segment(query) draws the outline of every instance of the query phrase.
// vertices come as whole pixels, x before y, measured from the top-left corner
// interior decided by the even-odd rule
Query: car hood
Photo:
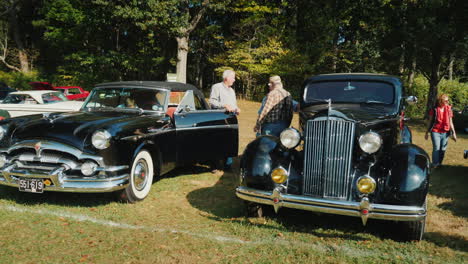
[[[330,111],[328,111],[328,105],[324,104],[308,106],[307,108],[303,109],[303,114],[306,119],[315,118],[321,116],[326,116],[328,115],[346,119],[358,123],[365,125],[372,125],[370,124],[386,121],[389,119],[393,119],[397,117],[397,113],[393,106],[376,105],[368,104],[340,104],[332,105]]]
[[[131,135],[138,129],[146,129],[150,126],[155,129],[162,126],[164,122],[161,122],[162,117],[154,115],[139,115],[135,113],[107,112],[71,112],[69,113],[56,113],[30,116],[17,118],[20,123],[16,125],[12,134],[12,143],[23,140],[32,139],[51,140],[60,142],[71,145],[82,150],[90,143],[90,139],[93,133],[100,129],[105,129],[111,134],[113,138],[119,138]]]

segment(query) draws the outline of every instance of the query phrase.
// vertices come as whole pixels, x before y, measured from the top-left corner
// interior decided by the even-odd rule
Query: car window
[[[67,94],[66,89],[55,89],[66,95]]]
[[[79,89],[77,88],[72,88],[68,89],[68,94],[70,95],[79,94],[81,93]]]
[[[180,102],[177,108],[176,112],[187,111],[187,110],[190,111],[196,110],[194,97],[193,92],[192,90],[189,90],[185,92],[184,96]]]
[[[41,95],[44,104],[48,104],[60,102],[65,101],[67,101],[67,99],[62,93],[58,92],[52,92],[50,93],[45,93]]]
[[[8,95],[7,96],[2,103],[7,104],[37,104],[38,102],[33,98],[29,95],[25,94],[10,94]]]
[[[305,102],[313,102],[331,99],[332,103],[372,103],[393,104],[395,95],[395,87],[389,83],[383,82],[359,81],[327,81],[325,82],[314,82],[310,83],[306,86],[305,97]]]
[[[139,88],[95,88],[92,92],[88,101],[85,106],[87,108],[91,110],[95,109],[110,108],[140,108],[144,110],[162,111],[166,110],[168,91],[161,89]]]

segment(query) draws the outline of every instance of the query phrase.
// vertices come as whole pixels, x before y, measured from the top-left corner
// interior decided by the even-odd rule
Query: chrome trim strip
[[[282,194],[277,191],[263,191],[241,186],[236,189],[236,194],[240,199],[263,204],[270,205],[276,208],[284,207],[324,213],[343,215],[364,218],[401,221],[415,221],[424,219],[426,212],[424,208],[416,206],[406,206],[379,204],[375,204],[369,203],[367,199],[364,199],[360,202],[356,202],[332,200],[328,200],[297,195]],[[364,216],[361,212],[362,207],[369,207],[369,213]],[[280,201],[276,204],[272,199],[276,198]]]
[[[203,129],[227,129],[225,128],[232,129],[238,129],[238,124],[231,124],[227,125],[217,125],[207,126],[203,126],[197,127],[199,126],[191,127],[176,128],[176,131],[196,130]]]

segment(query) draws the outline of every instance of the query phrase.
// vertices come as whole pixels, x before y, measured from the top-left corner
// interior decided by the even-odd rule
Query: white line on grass
[[[371,255],[375,255],[375,253],[368,250],[363,250],[342,245],[330,248],[330,246],[322,243],[310,243],[295,241],[288,241],[280,238],[276,239],[269,239],[253,241],[248,241],[231,237],[211,235],[193,232],[182,230],[168,229],[153,227],[128,224],[94,218],[86,215],[77,214],[64,212],[30,208],[10,205],[0,205],[0,210],[4,210],[13,212],[34,214],[48,216],[55,216],[69,219],[81,222],[89,222],[100,225],[116,228],[125,229],[140,230],[165,233],[180,234],[212,240],[221,242],[236,243],[247,245],[262,245],[271,244],[290,245],[307,247],[313,250],[325,253],[329,251],[339,251],[348,256],[359,256],[363,254]]]

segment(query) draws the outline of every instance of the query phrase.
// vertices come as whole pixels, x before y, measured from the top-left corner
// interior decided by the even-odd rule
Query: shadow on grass
[[[193,207],[210,214],[207,218],[216,221],[234,223],[242,225],[253,225],[263,229],[273,230],[279,232],[283,229],[292,232],[298,232],[311,234],[318,237],[327,238],[338,238],[358,241],[369,240],[367,233],[384,238],[388,238],[398,240],[398,225],[385,221],[381,221],[372,219],[368,221],[366,227],[363,226],[360,218],[325,214],[319,214],[311,212],[286,208],[281,208],[276,215],[272,208],[267,217],[273,219],[282,226],[281,228],[274,224],[259,223],[263,221],[252,220],[245,217],[244,202],[235,196],[235,189],[239,184],[237,168],[233,171],[225,172],[215,184],[210,187],[197,189],[187,194],[187,199]],[[234,165],[237,165],[236,160]]]
[[[439,232],[426,232],[424,235],[424,240],[428,241],[440,247],[448,247],[454,250],[462,251],[464,252],[468,252],[468,241],[464,237],[444,234]]]
[[[430,186],[429,193],[435,196],[450,199],[450,201],[437,205],[442,209],[451,211],[455,215],[466,218],[468,218],[468,204],[465,202],[468,201],[468,192],[466,191],[468,188],[468,167],[462,166],[442,166],[442,167],[435,169],[431,174]]]

